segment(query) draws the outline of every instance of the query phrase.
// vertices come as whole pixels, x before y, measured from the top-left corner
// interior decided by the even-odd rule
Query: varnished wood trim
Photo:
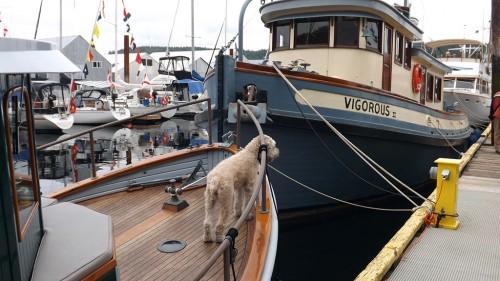
[[[104,264],[95,271],[90,274],[82,279],[82,281],[94,281],[98,280],[106,274],[113,270],[117,265],[116,256],[114,252],[113,257],[113,258]]]
[[[264,214],[260,213],[260,209],[256,204],[256,216],[254,230],[250,238],[251,239],[249,245],[251,245],[248,256],[245,268],[241,276],[241,281],[248,281],[261,280],[262,273],[263,273],[269,249],[272,224],[271,204],[269,195],[270,191],[267,188],[266,205],[269,212]]]
[[[112,252],[113,250],[113,255],[111,259],[93,272],[88,275],[89,276],[83,277],[81,281],[94,281],[98,280],[106,274],[108,273],[115,268],[116,268],[117,264],[116,253],[116,246],[114,241],[112,241],[113,243],[113,247]],[[112,237],[115,237],[114,232],[114,228]]]
[[[316,83],[319,83],[327,85],[341,87],[368,92],[380,95],[385,96],[411,103],[418,106],[423,107],[441,114],[452,116],[463,116],[462,113],[447,112],[431,108],[421,104],[419,102],[401,95],[384,90],[375,88],[354,82],[332,77],[316,74],[304,72],[296,72],[282,69],[281,71],[289,78],[299,80]],[[236,71],[257,74],[279,76],[271,66],[259,65],[241,62],[236,62]]]
[[[216,145],[203,145],[199,147],[185,149],[162,155],[157,156],[147,159],[145,159],[127,166],[107,173],[103,175],[99,175],[95,178],[89,178],[73,184],[59,191],[50,194],[48,197],[53,198],[58,200],[86,189],[98,183],[106,181],[138,171],[146,169],[152,166],[180,158],[215,150],[222,150],[232,153],[236,152],[230,148],[215,144]]]
[[[9,99],[11,95],[16,89],[21,88],[23,97],[25,104],[25,111],[29,114],[26,114],[28,129],[28,140],[30,148],[30,157],[29,162],[32,175],[37,175],[38,173],[36,165],[34,138],[33,131],[34,133],[33,122],[32,113],[31,100],[27,87],[19,86],[14,86],[6,91],[6,93],[3,99],[4,116],[4,126],[6,131],[8,156],[9,174],[10,175],[13,204],[15,209],[15,217],[18,241],[22,241],[23,240],[27,230],[32,221],[35,214],[35,210],[39,210],[40,194],[40,190],[38,180],[32,181],[32,186],[34,203],[26,222],[21,227],[20,220],[20,215],[19,217],[20,210],[18,202],[16,187],[15,169],[13,164],[12,137],[12,133],[9,125],[8,106]]]

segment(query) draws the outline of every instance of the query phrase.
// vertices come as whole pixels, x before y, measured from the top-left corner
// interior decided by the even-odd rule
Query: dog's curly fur
[[[244,149],[224,160],[211,170],[207,177],[207,184],[205,192],[205,210],[204,233],[204,242],[211,242],[216,241],[221,243],[224,238],[224,231],[231,221],[238,218],[241,214],[247,202],[251,198],[252,189],[257,179],[259,162],[257,158],[261,141],[260,137],[254,137],[247,145]],[[263,144],[267,145],[267,162],[271,162],[279,156],[279,150],[276,146],[276,142],[270,137],[265,134]],[[250,212],[248,219],[253,219],[254,212]]]

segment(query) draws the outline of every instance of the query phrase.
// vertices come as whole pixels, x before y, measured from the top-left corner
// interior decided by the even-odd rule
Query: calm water
[[[355,208],[345,208],[341,211],[327,214],[310,216],[303,219],[280,221],[278,250],[274,273],[276,280],[290,281],[295,280],[353,280],[404,223],[410,214],[406,213],[380,212]],[[126,165],[127,159],[127,150],[131,154],[132,162],[185,147],[206,143],[208,137],[205,130],[195,126],[191,120],[173,119],[156,125],[142,126],[138,125],[123,127],[108,128],[95,133],[96,145],[97,174]],[[90,177],[90,154],[88,137],[82,137],[74,141],[66,143],[38,156],[40,167],[42,193],[49,193],[59,189],[72,182],[76,177],[80,180]],[[37,145],[53,141],[67,134],[71,134],[91,127],[75,125],[72,129],[59,134],[37,134]],[[411,207],[400,197],[393,197],[383,201],[371,204],[387,208],[407,208]],[[72,147],[77,147],[77,153],[71,156]],[[71,167],[76,167],[77,175],[73,173]]]

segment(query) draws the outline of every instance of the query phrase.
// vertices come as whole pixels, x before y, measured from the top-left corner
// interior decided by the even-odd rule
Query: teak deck
[[[94,210],[111,216],[113,221],[116,251],[120,280],[191,280],[206,262],[219,244],[203,242],[204,198],[204,187],[185,192],[182,196],[189,204],[187,208],[177,213],[161,209],[164,201],[170,197],[164,191],[164,186],[158,186],[131,192],[120,192],[79,203]],[[237,261],[234,266],[237,277],[241,274],[246,262],[249,244],[247,238],[253,230],[255,220],[243,225],[239,231],[236,245],[238,249]],[[163,253],[157,250],[157,246],[163,241],[169,239],[184,240],[188,245],[178,253]],[[203,280],[223,280],[223,273],[222,256],[217,263],[212,267]]]

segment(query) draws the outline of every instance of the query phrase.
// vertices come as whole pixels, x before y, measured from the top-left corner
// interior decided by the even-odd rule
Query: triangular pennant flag
[[[85,64],[82,72],[83,72],[85,79],[89,73],[88,69],[87,64]]]
[[[129,33],[130,31],[130,25],[128,24],[126,24],[127,29],[126,32]]]
[[[92,50],[89,50],[87,56],[87,61],[89,61],[89,62],[93,60],[93,55],[91,51]]]
[[[72,94],[76,91],[76,84],[74,80],[75,79],[71,79],[70,89]]]
[[[99,38],[100,34],[99,25],[98,27],[97,23],[94,24],[93,33],[91,34],[97,38]]]
[[[134,37],[132,35],[130,42],[129,48],[132,50],[135,50],[136,49],[136,45]]]
[[[97,18],[97,20],[98,22],[101,18],[102,20],[102,15],[100,11]]]
[[[95,43],[93,38],[91,38],[90,45],[91,47],[95,49]]]
[[[3,35],[5,38],[8,32],[8,30],[6,26],[4,24],[3,33]]]
[[[137,49],[136,55],[136,59],[135,60],[137,64],[142,64],[142,59],[140,53],[140,49]]]

